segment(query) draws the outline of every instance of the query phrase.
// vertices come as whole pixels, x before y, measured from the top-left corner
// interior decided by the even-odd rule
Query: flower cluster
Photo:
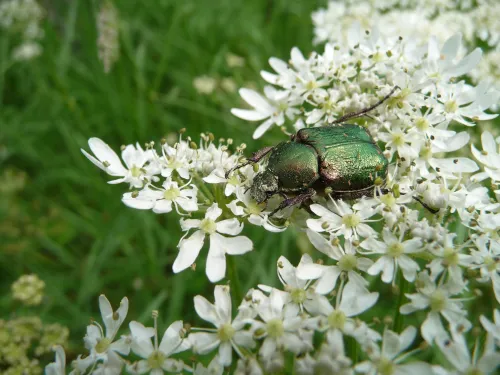
[[[500,311],[495,309],[495,323],[481,315],[484,332],[476,333],[477,341],[472,357],[465,342],[464,328],[436,338],[437,346],[450,363],[443,365],[443,355],[434,365],[412,358],[431,350],[427,344],[414,345],[418,330],[410,324],[400,334],[391,330],[392,318],[367,322],[362,319],[367,310],[376,308],[380,293],[371,292],[348,271],[341,271],[333,294],[321,285],[323,280],[311,281],[304,276],[323,269],[321,265],[314,263],[309,255],[304,255],[296,268],[283,256],[277,262],[278,276],[283,285],[282,290],[263,285],[247,292],[235,315],[233,311],[229,285],[216,285],[214,291],[215,303],[199,295],[194,298],[194,307],[199,317],[213,327],[193,327],[177,320],[169,326],[160,341],[157,324],[158,311],[153,311],[154,327],[147,327],[136,321],[130,321],[128,333],[119,337],[117,333],[127,314],[128,300],[123,298],[118,309],[114,312],[105,296],[100,295],[99,302],[105,330],[96,321],[88,327],[84,340],[89,353],[72,361],[72,374],[119,374],[125,369],[132,374],[175,372],[187,372],[197,374],[222,374],[229,367],[236,374],[261,374],[285,371],[300,374],[332,373],[351,374],[355,373],[384,374],[412,373],[427,374],[457,374],[474,373],[491,374],[500,366],[499,335]],[[436,295],[447,296],[449,292],[445,285],[437,287],[428,279],[422,281],[419,308],[402,306],[407,314],[430,303],[434,314],[440,314],[437,305],[447,306],[441,311],[448,316],[460,315],[460,303],[452,300],[442,301]],[[61,347],[56,347],[56,362],[47,366],[46,373],[50,375],[66,374],[65,354]],[[189,350],[193,355],[188,363],[178,354]],[[430,344],[426,329],[421,327],[422,337]],[[481,337],[485,337],[487,343],[482,349],[478,345]],[[347,354],[346,346],[356,347],[356,353]],[[209,366],[197,359],[198,354],[205,357]],[[285,358],[293,358],[291,364]]]
[[[23,316],[6,320],[0,319],[0,367],[4,375],[27,374],[41,374],[45,356],[51,352],[51,348],[55,345],[61,345],[66,346],[69,334],[69,329],[57,323],[49,324],[43,323],[39,317],[35,316]]]
[[[329,43],[345,45],[349,39],[349,31],[354,24],[359,23],[363,29],[377,29],[380,33],[389,38],[397,38],[410,39],[418,46],[426,45],[430,37],[437,37],[440,42],[444,42],[457,33],[461,33],[467,46],[475,46],[480,39],[485,47],[485,59],[478,69],[469,73],[478,81],[485,80],[493,81],[500,88],[500,79],[497,74],[490,74],[497,64],[492,64],[499,52],[500,28],[495,16],[500,10],[500,3],[494,0],[480,0],[476,2],[456,0],[437,1],[382,1],[366,0],[360,1],[342,0],[340,1],[329,1],[328,6],[313,12],[312,19],[314,26],[315,43],[329,42]]]
[[[216,145],[212,134],[202,135],[200,143],[196,144],[189,139],[183,140],[181,135],[180,140],[172,146],[163,141],[159,153],[154,148],[154,143],[149,143],[144,150],[139,144],[122,147],[122,157],[125,167],[115,152],[100,139],[95,138],[89,139],[89,146],[95,156],[81,150],[93,163],[110,175],[117,178],[109,183],[127,183],[134,190],[123,194],[122,200],[124,204],[132,208],[152,211],[159,214],[174,211],[182,217],[180,223],[185,235],[179,242],[179,253],[173,264],[173,272],[179,272],[193,266],[205,242],[209,243],[206,272],[209,279],[214,283],[225,277],[226,265],[225,255],[240,255],[252,250],[252,242],[245,236],[240,236],[244,226],[240,218],[251,216],[253,224],[274,228],[269,222],[268,218],[258,209],[245,209],[245,205],[251,205],[243,194],[244,186],[252,177],[254,173],[252,168],[246,168],[238,174],[226,178],[226,172],[235,167],[245,145],[239,146],[236,154],[230,155],[227,148],[233,140],[222,140]],[[190,218],[200,214],[204,215],[198,219]]]
[[[45,282],[39,278],[36,274],[23,275],[15,282],[11,286],[13,298],[20,301],[26,305],[38,305],[41,303],[44,294]]]
[[[42,48],[38,42],[44,35],[40,23],[45,13],[42,7],[34,0],[8,0],[0,4],[0,30],[14,34],[19,36],[20,42],[11,53],[14,60],[29,60],[41,54]]]
[[[431,36],[425,43],[414,38],[389,36],[375,27],[370,32],[362,29],[359,22],[352,22],[343,41],[331,39],[322,53],[313,53],[306,57],[294,47],[289,63],[272,57],[269,62],[274,71],[260,73],[267,83],[262,94],[247,88],[240,89],[241,98],[253,108],[233,109],[231,113],[243,119],[260,122],[253,136],[259,138],[276,125],[298,143],[297,129],[327,126],[341,127],[345,120],[369,131],[388,163],[388,174],[371,176],[374,188],[358,199],[347,199],[333,186],[316,186],[312,195],[312,186],[297,186],[287,191],[271,167],[263,171],[265,160],[249,165],[274,148],[264,149],[245,162],[242,144],[231,154],[232,140],[214,142],[213,134],[202,134],[198,145],[182,135],[174,145],[162,141],[159,152],[151,142],[143,149],[139,144],[122,147],[122,160],[105,142],[93,137],[88,142],[93,155],[81,150],[94,164],[116,179],[109,183],[127,183],[133,191],[123,194],[122,201],[129,207],[161,213],[177,212],[184,235],[178,244],[179,252],[173,264],[174,273],[193,267],[205,243],[209,243],[206,267],[207,278],[216,283],[226,275],[226,255],[244,254],[254,247],[249,238],[241,235],[245,221],[276,233],[292,225],[305,234],[317,253],[304,255],[296,268],[285,258],[278,259],[278,274],[284,290],[262,285],[248,292],[233,318],[228,286],[215,286],[215,305],[200,296],[195,297],[195,312],[215,328],[183,328],[182,322],[172,323],[158,347],[157,331],[132,321],[129,334],[114,342],[128,303],[126,299],[115,314],[103,296],[100,301],[107,332],[92,325],[85,340],[91,354],[75,362],[80,371],[104,373],[125,366],[123,359],[131,351],[143,359],[126,365],[132,374],[155,370],[221,373],[230,365],[236,373],[269,373],[292,370],[299,374],[340,373],[396,374],[401,373],[493,373],[500,363],[498,312],[494,312],[495,324],[482,315],[480,328],[467,307],[473,301],[483,301],[488,308],[500,304],[500,137],[488,131],[476,132],[475,123],[498,116],[489,112],[499,101],[500,93],[484,81],[474,86],[465,77],[481,62],[481,48],[465,54],[461,35],[455,34],[443,43]],[[380,299],[373,285],[391,289],[398,296],[387,319],[365,320],[365,312],[378,310]],[[208,369],[201,363],[187,364],[169,356],[188,349],[200,355],[218,351]],[[431,344],[439,348],[443,356],[421,361],[415,360]],[[443,1],[437,7],[424,2],[433,12],[423,14],[430,19],[450,8]],[[476,335],[476,345],[471,357],[465,338]],[[420,322],[418,328],[403,323],[407,315]],[[339,161],[351,165],[362,162],[360,152],[355,159]],[[305,209],[288,207],[290,202],[305,202]],[[418,332],[424,344],[416,347],[412,344]],[[450,361],[448,366],[438,362],[444,357]],[[254,199],[259,195],[266,196],[262,203]],[[292,199],[305,195],[307,200]]]

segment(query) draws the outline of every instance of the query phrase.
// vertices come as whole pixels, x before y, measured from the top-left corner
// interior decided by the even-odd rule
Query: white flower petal
[[[209,251],[207,256],[206,269],[206,274],[208,278],[211,282],[216,282],[221,280],[225,275],[226,268],[225,249],[223,245],[222,247],[223,240],[220,239],[227,239],[219,235],[216,233],[210,236],[210,246]]]
[[[191,266],[195,261],[202,247],[204,242],[205,234],[203,231],[199,230],[192,234],[189,238],[183,239],[179,244],[179,252],[176,258],[172,267],[174,273],[178,273]]]
[[[228,219],[220,221],[216,223],[217,232],[224,234],[233,235],[237,235],[242,232],[243,227],[243,223],[240,223],[238,219],[236,218],[231,218],[233,219]]]

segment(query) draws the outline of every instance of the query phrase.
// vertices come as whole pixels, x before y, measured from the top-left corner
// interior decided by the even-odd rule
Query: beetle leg
[[[413,196],[411,197],[418,202],[426,209],[433,214],[437,214],[440,210],[435,208],[433,208],[428,205],[424,202],[419,197]]]
[[[295,197],[284,199],[277,208],[269,214],[269,217],[273,216],[275,213],[287,207],[303,203],[304,202],[313,197],[316,193],[314,189],[310,188]]]
[[[227,179],[231,173],[232,172],[245,166],[250,164],[259,162],[262,158],[266,156],[274,147],[275,146],[267,146],[257,151],[252,154],[252,157],[248,158],[247,161],[232,168],[225,173],[225,178]]]
[[[360,117],[371,111],[380,105],[392,96],[397,89],[401,89],[397,86],[395,86],[388,94],[372,106],[363,109],[358,112],[349,113],[339,118],[330,124],[337,124],[345,122],[347,120],[354,118]]]

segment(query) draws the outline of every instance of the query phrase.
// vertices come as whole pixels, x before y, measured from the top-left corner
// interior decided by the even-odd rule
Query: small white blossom
[[[348,204],[341,200],[331,200],[332,211],[319,204],[311,204],[310,210],[321,218],[307,220],[307,226],[312,230],[318,232],[326,231],[337,236],[344,236],[347,240],[352,238],[357,239],[360,237],[367,237],[374,236],[376,233],[373,228],[366,224],[372,221],[367,219],[375,214],[375,210],[368,206],[364,206],[358,203],[351,208]]]
[[[345,241],[344,248],[340,244],[334,245],[320,234],[308,229],[307,234],[308,238],[313,246],[321,252],[337,262],[335,265],[326,265],[309,262],[299,264],[297,268],[297,277],[306,280],[318,280],[314,285],[315,291],[320,294],[328,294],[335,288],[338,279],[342,273],[346,273],[348,280],[359,285],[361,287],[365,287],[368,283],[366,279],[360,275],[359,271],[367,271],[373,263],[370,259],[363,257],[359,257],[351,241]]]
[[[297,354],[302,351],[311,344],[302,340],[299,335],[299,330],[302,325],[302,317],[298,315],[299,310],[292,305],[285,305],[286,300],[283,295],[279,290],[273,289],[268,297],[259,291],[254,291],[252,298],[257,302],[256,309],[259,316],[264,322],[254,321],[252,327],[256,339],[265,338],[259,350],[260,356],[265,359],[270,359],[278,352],[285,349]]]
[[[416,337],[417,331],[415,327],[409,326],[400,335],[388,329],[385,329],[382,340],[382,346],[380,350],[377,345],[370,355],[370,361],[365,361],[360,363],[355,366],[355,371],[370,375],[381,374],[404,375],[409,374],[427,374],[431,373],[431,368],[429,364],[419,361],[411,361],[407,363],[403,363],[411,354],[411,352],[405,352],[410,346]]]
[[[374,237],[366,238],[359,246],[366,250],[368,250],[361,253],[373,255],[378,254],[381,256],[378,259],[367,271],[370,275],[377,275],[382,273],[382,281],[386,283],[393,282],[399,267],[405,279],[409,281],[414,281],[416,274],[419,269],[417,262],[412,259],[409,255],[422,251],[422,243],[419,237],[404,241],[405,232],[401,232],[399,238],[387,228],[384,228],[382,235],[384,242],[377,241]]]
[[[437,345],[455,371],[450,373],[456,375],[481,374],[487,375],[490,374],[496,374],[500,366],[500,353],[494,352],[490,346],[486,345],[482,356],[479,355],[478,341],[476,341],[472,356],[470,352],[464,336],[456,332],[452,331],[452,339],[446,338],[437,341]],[[441,368],[435,367],[434,372],[439,375],[449,373]]]
[[[219,347],[217,358],[220,366],[230,366],[232,362],[232,354],[233,348],[241,357],[240,347],[251,349],[256,346],[251,332],[244,329],[249,317],[244,310],[240,310],[240,314],[233,320],[232,313],[231,299],[228,286],[217,285],[214,290],[215,304],[212,304],[202,296],[196,296],[194,299],[195,309],[198,315],[204,320],[214,325],[217,329],[213,330],[205,329],[209,332],[195,332],[190,334],[188,339],[196,353],[205,354]]]
[[[109,301],[103,294],[99,298],[99,306],[102,318],[105,328],[105,333],[99,324],[95,322],[87,327],[87,332],[84,338],[86,348],[90,351],[89,355],[84,358],[79,357],[73,364],[75,368],[81,371],[85,371],[92,365],[99,363],[99,367],[107,369],[111,374],[119,374],[123,366],[123,361],[119,354],[124,355],[128,355],[130,350],[130,344],[127,338],[123,337],[115,341],[116,335],[128,312],[128,299],[125,297],[121,300],[119,308],[114,312]]]
[[[95,157],[81,148],[82,153],[95,165],[110,175],[116,177],[122,177],[115,180],[109,181],[110,184],[127,183],[136,188],[142,188],[146,179],[151,179],[152,175],[148,170],[144,168],[147,162],[151,160],[152,156],[151,151],[144,151],[138,143],[136,146],[130,145],[126,146],[122,152],[122,158],[125,163],[126,167],[124,167],[119,157],[108,145],[98,138],[90,138],[88,142],[89,146]]]
[[[197,194],[198,188],[194,185],[190,185],[191,189],[187,188],[187,184],[179,187],[177,182],[166,179],[160,189],[146,188],[137,193],[125,193],[122,199],[123,203],[132,208],[148,210],[151,209],[156,213],[167,213],[172,211],[172,205],[175,209],[180,215],[179,207],[186,212],[198,211]]]
[[[418,293],[408,294],[404,294],[412,301],[400,307],[401,314],[409,314],[419,310],[429,309],[427,317],[421,327],[421,333],[423,337],[428,343],[432,343],[435,338],[441,338],[446,336],[446,331],[441,320],[440,315],[444,317],[452,327],[459,327],[463,330],[467,330],[471,327],[471,323],[467,319],[467,311],[464,310],[460,298],[453,298],[452,295],[457,293],[455,285],[446,284],[442,285],[436,285],[426,272],[421,272],[416,282]]]
[[[225,258],[226,254],[233,255],[240,255],[252,250],[252,243],[246,236],[235,236],[242,232],[243,226],[236,218],[228,219],[220,221],[215,221],[222,215],[222,211],[215,202],[211,207],[207,209],[204,220],[194,219],[186,219],[181,221],[181,225],[184,231],[188,231],[195,228],[197,230],[187,238],[182,239],[179,244],[179,253],[173,264],[173,271],[176,273],[180,272],[192,265],[195,261],[204,243],[205,237],[209,235],[210,245],[206,267],[206,273],[210,281],[215,282],[220,280],[225,276],[226,268],[226,262]],[[224,234],[236,237],[227,237],[222,235]]]
[[[132,343],[131,347],[134,353],[143,359],[135,363],[127,365],[127,371],[137,374],[142,374],[149,372],[154,375],[164,374],[164,371],[171,372],[180,372],[184,367],[184,363],[180,360],[170,358],[171,355],[177,353],[187,350],[190,344],[183,338],[183,325],[182,321],[176,321],[167,328],[158,346],[158,335],[156,327],[156,317],[155,319],[155,328],[147,328],[139,322],[133,321],[129,324],[131,335]],[[154,343],[150,340],[154,335]]]

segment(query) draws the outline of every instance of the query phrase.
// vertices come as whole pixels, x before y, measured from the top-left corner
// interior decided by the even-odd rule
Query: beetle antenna
[[[232,168],[228,170],[225,174],[225,179],[229,178],[229,176],[233,171],[241,168],[247,165],[259,162],[259,161],[275,148],[273,146],[269,146],[261,149],[256,152],[253,153],[252,157],[248,158],[247,161]]]
[[[372,106],[363,109],[358,112],[349,113],[339,118],[333,122],[331,123],[333,124],[337,124],[345,122],[347,120],[354,118],[360,117],[367,114],[369,112],[373,110],[379,106],[392,96],[396,90],[401,88],[398,86],[394,86],[394,88],[385,96]]]

